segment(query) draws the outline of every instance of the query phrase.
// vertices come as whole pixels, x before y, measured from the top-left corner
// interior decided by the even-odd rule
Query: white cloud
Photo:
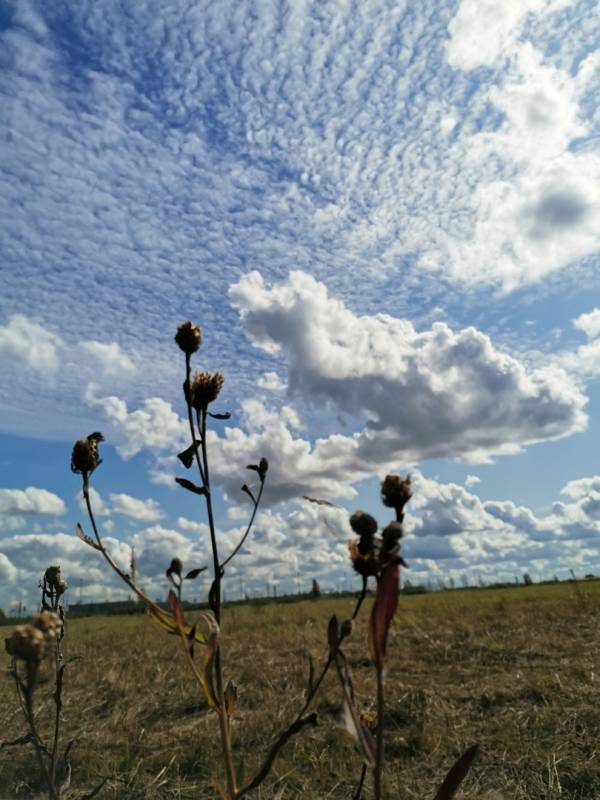
[[[518,360],[494,348],[489,338],[471,326],[455,334],[445,323],[434,323],[430,330],[418,333],[409,321],[384,315],[358,317],[340,301],[330,297],[324,285],[305,273],[293,272],[284,283],[269,288],[258,272],[253,272],[232,287],[229,294],[254,345],[271,353],[283,351],[289,362],[289,393],[314,404],[330,403],[336,411],[351,414],[358,420],[367,415],[367,425],[355,438],[333,437],[316,445],[321,451],[344,448],[367,463],[396,459],[406,462],[442,456],[482,459],[496,453],[514,452],[527,443],[560,437],[584,428],[584,398],[560,368],[528,371]]]
[[[576,328],[584,332],[589,339],[595,339],[600,337],[600,308],[594,308],[591,312],[582,314],[572,322]]]
[[[287,384],[279,378],[276,372],[271,371],[267,371],[260,377],[257,383],[258,386],[269,391],[281,391],[287,389]]]
[[[14,314],[9,319],[7,324],[0,327],[0,356],[15,361],[20,364],[24,364],[29,368],[45,373],[54,373],[59,367],[59,350],[62,345],[62,339],[33,320],[22,314]]]
[[[135,455],[143,449],[157,450],[176,449],[185,443],[188,427],[172,408],[171,404],[158,397],[146,399],[142,407],[129,413],[126,402],[115,396],[100,397],[96,396],[97,388],[93,383],[86,387],[85,399],[89,406],[101,408],[106,418],[121,433],[122,441],[117,447],[118,452],[126,459]]]
[[[474,486],[480,483],[481,482],[480,478],[475,475],[469,474],[465,479],[464,484],[465,482],[465,486],[470,487]]]
[[[501,4],[490,0],[461,0],[457,12],[448,25],[450,36],[447,46],[447,59],[451,66],[465,70],[470,70],[485,66],[493,66],[501,57],[510,57],[517,37],[528,14],[544,12],[550,13],[566,5],[569,0],[505,0]]]
[[[162,518],[164,515],[158,502],[152,499],[141,500],[124,493],[110,493],[111,508],[113,513],[133,518],[142,521],[156,521]]]
[[[0,516],[27,515],[44,515],[59,516],[65,513],[65,505],[62,499],[53,493],[36,487],[28,487],[24,489],[0,489]]]
[[[129,375],[135,373],[137,369],[129,357],[116,342],[106,343],[92,340],[80,342],[80,347],[87,353],[97,360],[105,377],[113,377],[121,375]]]

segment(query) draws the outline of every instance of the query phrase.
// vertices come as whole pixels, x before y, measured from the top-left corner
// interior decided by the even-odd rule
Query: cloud
[[[257,383],[258,386],[269,391],[282,391],[287,388],[287,384],[279,378],[276,372],[268,371],[262,374]]]
[[[485,66],[493,66],[500,58],[510,56],[521,27],[528,15],[534,13],[550,13],[564,6],[568,0],[507,0],[502,3],[496,3],[491,0],[461,0],[457,12],[448,25],[449,39],[446,50],[448,62],[457,69],[470,70]]]
[[[117,450],[123,458],[128,459],[145,448],[158,450],[175,449],[185,444],[188,426],[174,411],[170,403],[158,397],[146,399],[141,408],[129,412],[125,401],[115,396],[97,397],[97,387],[90,383],[85,390],[85,401],[92,407],[100,408],[109,422],[114,426],[121,436],[121,443],[117,445]]]
[[[470,487],[474,486],[480,483],[481,482],[480,478],[475,475],[469,474],[465,479],[464,484],[465,482],[465,486]]]
[[[164,516],[157,501],[150,499],[143,500],[136,498],[124,493],[110,493],[111,509],[113,513],[128,517],[142,521],[156,521],[160,519]]]
[[[26,524],[26,519],[35,516],[62,516],[66,510],[63,500],[55,494],[44,489],[33,487],[28,487],[24,489],[0,489],[0,522],[4,528],[11,529],[19,528]]]
[[[405,462],[431,457],[458,457],[480,459],[499,453],[518,451],[524,444],[565,436],[585,427],[584,398],[559,368],[527,371],[522,362],[496,349],[488,337],[471,327],[455,333],[445,323],[434,323],[431,329],[418,333],[409,321],[384,315],[357,316],[340,301],[330,297],[324,285],[305,273],[293,271],[285,282],[269,287],[258,272],[252,272],[230,288],[230,297],[253,344],[271,354],[283,351],[289,363],[289,393],[315,405],[328,402],[339,412],[368,420],[360,435],[344,443],[370,463],[401,458]],[[338,447],[344,438],[329,437],[329,446]]]
[[[55,373],[59,366],[59,351],[62,344],[61,338],[26,316],[22,314],[14,314],[9,319],[7,324],[0,327],[0,358],[10,359],[31,369],[46,373]]]
[[[113,377],[121,375],[129,375],[135,373],[137,369],[129,357],[116,342],[104,343],[98,341],[91,340],[80,342],[80,346],[83,350],[96,359],[105,377]]]
[[[578,329],[584,332],[589,339],[595,339],[600,337],[600,308],[594,308],[591,312],[582,314],[574,320],[573,325]]]

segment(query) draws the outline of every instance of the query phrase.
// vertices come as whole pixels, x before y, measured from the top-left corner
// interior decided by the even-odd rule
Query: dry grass
[[[592,800],[600,797],[600,582],[589,582],[577,593],[573,584],[449,592],[401,597],[389,645],[386,733],[387,756],[386,793],[389,798],[431,798],[445,771],[464,748],[478,740],[482,750],[458,797],[482,800]],[[69,666],[64,695],[64,735],[80,734],[73,755],[73,784],[81,793],[109,775],[101,798],[156,800],[160,798],[214,798],[212,778],[220,772],[220,752],[215,722],[182,660],[177,641],[152,625],[145,616],[78,619],[69,623],[65,655],[79,658]],[[351,614],[352,600],[339,598],[282,605],[225,607],[223,624],[226,679],[232,677],[240,688],[238,715],[245,724],[233,723],[237,751],[246,754],[248,769],[256,765],[269,740],[295,716],[306,681],[306,652],[318,659],[325,653],[326,621],[334,611],[341,619]],[[351,798],[362,764],[352,742],[337,724],[341,692],[332,674],[317,701],[321,726],[304,732],[287,746],[265,785],[252,795],[258,798]],[[29,746],[1,752],[0,799],[36,796],[36,767]],[[373,671],[365,660],[366,608],[345,649],[351,661],[358,698],[362,708],[373,708]],[[24,732],[14,688],[6,674],[9,657],[3,656],[3,701],[0,711],[1,738],[13,738]],[[39,720],[45,716],[41,702],[50,689],[45,685],[38,690]]]

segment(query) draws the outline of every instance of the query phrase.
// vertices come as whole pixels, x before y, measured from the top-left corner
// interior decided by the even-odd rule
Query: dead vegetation
[[[502,589],[457,590],[417,596],[402,596],[390,636],[386,681],[386,796],[410,799],[433,796],[441,776],[472,741],[480,742],[480,755],[456,797],[483,800],[592,800],[600,795],[599,583],[592,581],[576,592],[572,583]],[[69,689],[64,698],[64,724],[78,737],[71,764],[82,792],[108,777],[100,798],[214,798],[214,780],[220,760],[220,746],[208,708],[191,676],[183,669],[173,641],[143,616],[79,619],[70,621],[67,656],[81,658],[69,673]],[[307,652],[319,657],[323,648],[323,632],[333,612],[343,619],[352,612],[352,600],[326,598],[286,605],[224,607],[222,647],[241,691],[232,723],[236,754],[245,754],[243,768],[250,774],[275,734],[293,718],[305,691]],[[329,673],[316,701],[320,724],[288,743],[256,798],[351,798],[355,792],[362,761],[354,741],[340,729],[341,690],[335,675]],[[364,652],[369,608],[365,609],[344,649],[351,666],[358,707],[365,712],[374,711],[375,686],[372,667]],[[18,748],[0,758],[0,799],[44,795],[27,748]],[[3,699],[0,714],[2,739],[19,736],[22,722],[11,698],[14,689],[6,672],[11,660],[3,654]],[[43,683],[38,702],[53,702]],[[49,717],[39,706],[38,719]]]

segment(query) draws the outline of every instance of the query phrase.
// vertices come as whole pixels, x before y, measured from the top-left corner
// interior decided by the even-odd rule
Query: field
[[[401,597],[388,648],[386,739],[386,797],[400,800],[429,799],[454,759],[469,745],[477,741],[482,749],[457,798],[484,800],[593,800],[600,796],[600,581],[493,589],[459,590]],[[217,725],[182,662],[177,640],[154,626],[145,615],[76,619],[69,623],[64,653],[71,658],[64,694],[64,736],[79,735],[73,751],[73,797],[78,797],[107,775],[109,779],[99,797],[156,800],[160,798],[215,798],[212,779],[220,774]],[[250,771],[278,731],[292,720],[300,705],[307,675],[307,652],[319,663],[326,651],[326,622],[334,611],[342,620],[352,612],[352,598],[338,597],[284,604],[232,606],[224,608],[223,641],[226,679],[232,677],[239,686],[238,711],[233,725],[236,745]],[[353,798],[362,764],[351,738],[339,725],[341,690],[331,673],[316,701],[320,725],[306,730],[288,744],[265,785],[251,796],[263,798]],[[36,768],[32,750],[26,746],[2,751],[0,758],[0,798],[36,797]],[[366,657],[366,608],[344,648],[352,664],[356,692],[363,709],[373,709],[373,672]],[[1,738],[11,739],[26,732],[8,672],[9,658],[3,653]],[[39,720],[43,730],[44,699],[50,710],[49,683],[38,690]],[[369,780],[362,797],[371,798]]]

